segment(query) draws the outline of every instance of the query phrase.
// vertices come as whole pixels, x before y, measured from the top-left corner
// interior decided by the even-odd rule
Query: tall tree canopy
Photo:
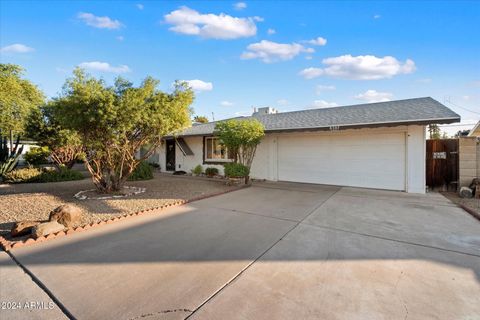
[[[0,131],[10,134],[11,141],[14,133],[19,134],[23,134],[25,130],[25,124],[30,113],[36,108],[43,104],[45,99],[43,93],[32,83],[28,80],[23,78],[24,69],[18,65],[10,64],[0,64]]]
[[[157,89],[159,81],[148,76],[139,87],[135,87],[125,79],[118,78],[113,86],[107,86],[103,80],[97,79],[87,74],[82,69],[76,69],[72,78],[68,79],[65,84],[61,96],[54,101],[63,128],[75,131],[80,137],[86,157],[86,165],[92,175],[93,181],[99,191],[104,192],[118,191],[139,162],[149,157],[160,144],[162,136],[169,134],[186,127],[190,124],[191,111],[190,106],[194,98],[193,91],[187,87],[185,83],[176,83],[173,93],[165,93]],[[140,158],[134,157],[143,145],[145,151]]]
[[[26,128],[27,134],[41,145],[48,147],[51,153],[50,156],[58,168],[65,167],[72,168],[76,160],[82,157],[83,149],[79,134],[75,131],[62,127],[59,118],[58,109],[55,102],[44,105],[37,109],[33,110],[29,117]]]
[[[207,117],[206,116],[202,116],[196,115],[193,120],[194,122],[201,123],[208,123],[209,121]]]

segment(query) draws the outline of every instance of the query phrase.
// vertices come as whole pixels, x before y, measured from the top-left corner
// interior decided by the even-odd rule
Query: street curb
[[[193,202],[225,194],[243,189],[251,186],[249,185],[242,185],[228,190],[219,192],[200,196],[185,200],[180,200],[165,204],[161,206],[151,208],[131,213],[128,213],[105,220],[70,228],[66,228],[65,230],[40,237],[36,239],[32,238],[16,241],[8,240],[2,236],[0,236],[0,246],[4,251],[8,251],[22,247],[36,244],[70,235],[76,233],[85,231],[105,225],[125,220],[125,219],[152,213],[155,211],[161,211],[165,209],[179,206]]]

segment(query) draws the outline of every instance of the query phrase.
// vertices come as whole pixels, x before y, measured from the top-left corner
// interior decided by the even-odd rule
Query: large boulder
[[[79,208],[75,206],[70,204],[66,204],[58,207],[50,212],[49,221],[56,221],[66,227],[72,227],[81,223],[82,217],[82,212]]]
[[[42,222],[43,221],[20,221],[15,223],[11,230],[11,236],[14,237],[18,237],[27,235],[31,234],[32,228],[36,226]]]
[[[47,222],[41,223],[32,228],[32,234],[34,238],[38,238],[53,233],[59,232],[65,230],[65,225],[61,224],[56,221],[51,221]]]

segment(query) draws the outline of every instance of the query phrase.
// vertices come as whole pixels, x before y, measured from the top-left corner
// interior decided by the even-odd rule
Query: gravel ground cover
[[[443,195],[451,201],[457,204],[466,206],[467,207],[475,211],[479,216],[480,214],[480,199],[472,198],[461,198],[457,193],[453,192],[442,192],[442,196]]]
[[[126,182],[127,186],[144,187],[148,190],[144,193],[123,198],[100,200],[76,200],[73,195],[79,191],[92,189],[93,185],[90,179],[74,181],[51,183],[12,184],[0,184],[0,235],[7,236],[14,222],[25,220],[47,220],[51,210],[63,204],[70,203],[78,206],[84,212],[82,224],[106,220],[124,214],[156,207],[180,200],[188,200],[198,197],[230,190],[236,188],[226,185],[224,180],[173,176],[156,172],[153,180]]]

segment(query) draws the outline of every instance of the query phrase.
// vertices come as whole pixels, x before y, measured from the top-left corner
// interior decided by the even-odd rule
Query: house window
[[[231,159],[225,146],[221,145],[221,144],[218,138],[214,137],[206,137],[205,140],[205,161],[226,162],[231,161]]]

